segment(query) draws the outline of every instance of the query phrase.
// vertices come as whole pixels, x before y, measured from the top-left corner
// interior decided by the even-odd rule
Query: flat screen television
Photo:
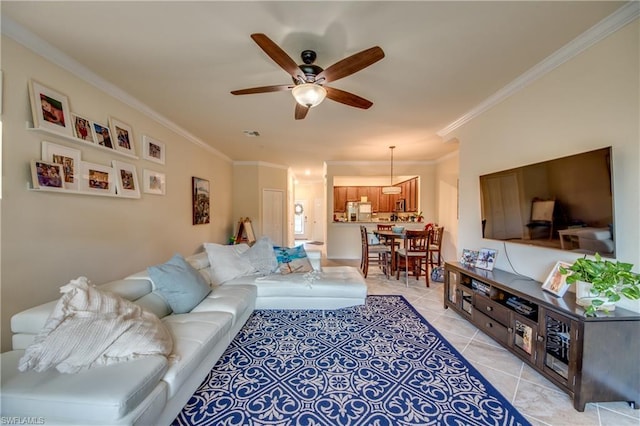
[[[612,174],[611,147],[599,149],[488,174],[480,176],[481,204],[483,238],[499,240],[591,254],[598,253],[606,257],[615,257],[614,226],[614,199]]]

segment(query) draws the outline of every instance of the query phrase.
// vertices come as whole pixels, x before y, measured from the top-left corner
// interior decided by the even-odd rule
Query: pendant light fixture
[[[390,186],[387,186],[382,188],[382,192],[383,194],[392,195],[396,195],[401,193],[401,187],[393,186],[393,151],[395,148],[395,146],[390,146],[391,154],[391,161],[390,182]]]

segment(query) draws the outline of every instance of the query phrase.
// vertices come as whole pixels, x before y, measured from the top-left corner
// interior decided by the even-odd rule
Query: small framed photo
[[[120,196],[134,198],[140,198],[140,192],[137,175],[137,171],[135,165],[120,161],[113,160],[112,165],[115,173],[116,191]]]
[[[193,225],[210,223],[210,188],[209,181],[198,177],[192,177],[192,195]]]
[[[496,259],[497,254],[497,250],[487,248],[483,248],[479,250],[477,258],[475,263],[475,267],[478,268],[490,271],[493,270]]]
[[[64,190],[64,168],[62,164],[54,163],[41,160],[32,160],[31,164],[32,180],[32,184],[35,189],[41,189]]]
[[[42,141],[42,160],[62,165],[64,173],[63,185],[64,189],[77,191],[79,190],[81,154],[79,150],[55,144],[47,141]]]
[[[558,261],[554,266],[542,286],[542,289],[561,298],[566,292],[570,285],[566,281],[567,275],[560,273],[560,267],[568,268],[572,265],[566,262]]]
[[[165,144],[147,135],[143,135],[143,153],[142,155],[143,159],[155,162],[161,164],[165,165]]]
[[[30,95],[33,123],[34,127],[53,131],[54,132],[73,136],[72,121],[70,114],[69,103],[68,98],[64,95],[34,80],[30,80],[28,86]]]
[[[154,171],[153,170],[143,169],[143,191],[147,193],[159,195],[165,195],[166,191],[166,183],[165,174]]]
[[[475,264],[477,260],[478,254],[478,250],[463,249],[463,252],[460,261],[460,263],[466,266],[475,266]]]
[[[86,162],[81,162],[81,173],[80,188],[82,191],[106,194],[115,194],[114,170],[112,167]]]
[[[73,121],[73,136],[78,139],[88,142],[92,143],[96,143],[93,131],[92,130],[92,125],[90,120],[74,113],[71,114]]]
[[[103,146],[107,148],[114,149],[114,145],[113,145],[111,133],[109,127],[99,123],[93,122],[92,127],[94,138],[98,145]]]
[[[113,136],[115,137],[114,142],[115,142],[114,146],[117,151],[126,152],[130,154],[135,155],[134,139],[133,134],[132,127],[112,117],[110,117],[109,120],[110,128]]]

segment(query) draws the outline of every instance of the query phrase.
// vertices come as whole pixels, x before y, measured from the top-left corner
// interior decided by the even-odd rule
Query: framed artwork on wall
[[[115,194],[114,171],[112,167],[86,162],[82,162],[81,165],[80,189],[83,191],[96,193],[109,194]]]
[[[31,160],[32,183],[34,189],[64,190],[64,168],[61,164],[39,160]]]
[[[42,143],[42,160],[62,165],[64,173],[63,185],[64,189],[79,191],[81,154],[79,150],[44,141]]]
[[[90,120],[74,113],[71,114],[73,121],[73,136],[77,138],[88,142],[95,143],[95,138],[94,134],[92,130],[92,124]]]
[[[210,188],[209,181],[198,177],[192,177],[192,195],[193,225],[210,223]]]
[[[30,80],[28,86],[31,104],[33,122],[34,128],[40,128],[67,135],[73,137],[72,121],[70,113],[68,98],[59,92],[45,86],[34,80]]]
[[[93,122],[92,125],[95,140],[97,144],[103,146],[107,148],[114,149],[114,146],[112,140],[112,136],[109,127],[99,123]]]
[[[140,192],[137,175],[137,171],[135,165],[120,161],[112,160],[112,166],[115,173],[116,191],[120,196],[134,198],[140,198]]]
[[[143,153],[142,155],[143,159],[155,162],[159,164],[165,164],[165,152],[166,148],[164,143],[153,138],[147,135],[143,135]]]
[[[114,147],[117,151],[125,152],[130,154],[135,155],[135,150],[133,132],[131,126],[128,125],[110,116],[109,121],[111,132],[113,137]]]
[[[152,194],[161,195],[165,195],[166,189],[165,174],[154,171],[153,170],[143,169],[143,192]]]
[[[558,261],[554,266],[547,277],[543,285],[542,284],[542,289],[558,297],[562,297],[566,292],[570,286],[566,281],[567,275],[560,273],[560,267],[568,269],[572,264],[562,261]]]

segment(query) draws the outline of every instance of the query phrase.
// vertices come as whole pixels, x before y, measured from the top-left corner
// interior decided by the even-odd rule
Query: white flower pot
[[[604,310],[611,311],[615,310],[616,304],[615,302],[610,302],[606,296],[601,296],[596,293],[592,293],[592,283],[589,283],[581,281],[576,281],[576,303],[581,306],[587,307],[590,306],[593,300],[602,300],[603,304],[598,307],[597,306],[597,310]]]

